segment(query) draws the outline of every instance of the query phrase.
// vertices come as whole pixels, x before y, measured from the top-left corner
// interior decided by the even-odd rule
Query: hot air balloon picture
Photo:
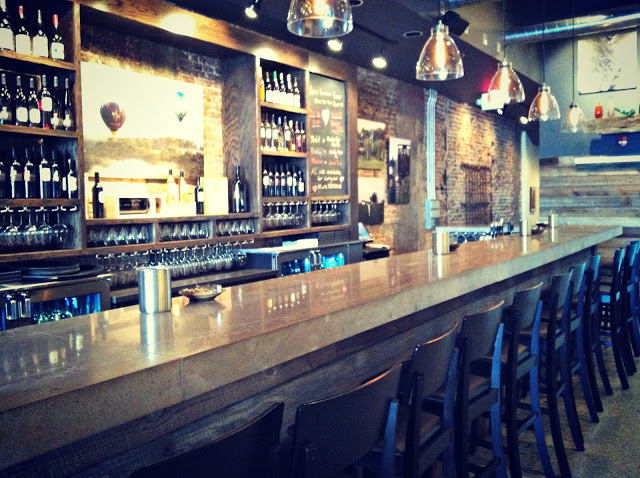
[[[185,98],[185,93],[181,91],[176,91],[176,97],[175,108],[174,112],[180,123],[188,113],[188,107],[187,102]]]
[[[100,114],[103,121],[111,132],[113,138],[116,134],[126,120],[126,111],[116,102],[109,101],[102,104],[100,108]]]

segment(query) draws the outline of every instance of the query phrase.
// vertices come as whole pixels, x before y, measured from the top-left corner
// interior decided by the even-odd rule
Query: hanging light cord
[[[575,105],[575,19],[576,15],[575,10],[575,0],[573,0],[572,3],[572,105]]]
[[[503,40],[502,44],[503,50],[503,60],[506,59],[506,0],[503,0],[502,7],[502,16],[503,36]]]
[[[545,61],[546,57],[545,44],[546,20],[546,4],[545,0],[543,0],[542,3],[543,26],[542,37],[542,52],[543,56],[542,60],[542,74],[543,86],[545,83]]]

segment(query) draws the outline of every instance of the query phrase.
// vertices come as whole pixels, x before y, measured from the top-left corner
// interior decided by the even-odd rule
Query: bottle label
[[[293,178],[290,176],[289,175],[286,179],[286,183],[288,187],[291,187],[293,184]]]
[[[294,94],[294,102],[293,106],[297,108],[300,108],[301,106],[301,98],[299,94]]]
[[[19,34],[15,36],[16,52],[22,54],[31,55],[31,42],[29,36],[23,34]]]
[[[41,57],[48,57],[48,42],[47,38],[43,37],[37,37],[37,36],[33,38],[33,55]]]
[[[68,179],[68,183],[67,185],[69,193],[73,193],[73,192],[77,191],[77,178],[74,176],[69,176]]]
[[[266,130],[266,139],[270,140],[272,137],[272,132],[271,128],[270,128]]]
[[[0,120],[3,122],[7,122],[9,119],[9,112],[7,107],[5,106],[4,105],[0,111]]]
[[[273,102],[273,97],[272,90],[268,89],[265,93],[265,101],[270,103]]]
[[[100,203],[104,203],[104,193],[103,191],[99,191],[98,194],[98,202]]]
[[[51,125],[53,129],[58,129],[61,125],[60,117],[59,116],[57,112],[53,112],[51,118]]]
[[[18,182],[23,180],[23,174],[14,169],[12,169],[10,173],[11,180]]]
[[[269,179],[268,175],[263,175],[263,186],[268,187],[269,185]]]
[[[299,181],[298,186],[298,188],[300,195],[304,195],[305,187],[304,183],[303,181]]]
[[[57,60],[64,60],[64,44],[59,42],[54,42],[52,43],[51,44],[51,48],[50,55],[52,59]]]
[[[196,197],[196,201],[199,203],[205,202],[204,201],[204,192],[203,190],[199,190],[197,193]]]
[[[13,50],[13,34],[10,28],[0,28],[0,49]]]
[[[59,172],[56,168],[56,170],[54,170],[52,174],[52,178],[53,182],[59,182],[60,180]]]
[[[28,111],[26,107],[18,107],[16,110],[16,115],[17,121],[21,123],[25,123],[27,122],[29,118]]]
[[[40,123],[41,119],[41,114],[40,110],[35,108],[31,108],[29,111],[29,121],[36,124]]]
[[[51,112],[53,107],[52,98],[50,97],[43,97],[41,101],[41,109],[46,112]]]
[[[66,114],[62,122],[63,126],[67,129],[71,128],[72,126],[72,121],[71,116],[70,114]]]
[[[61,184],[62,191],[67,192],[68,188],[67,183],[67,178],[63,176]]]
[[[31,172],[27,169],[25,169],[23,176],[25,182],[30,182],[32,178],[31,177]]]
[[[286,130],[284,134],[285,142],[289,143],[291,139],[291,134],[289,130]]]
[[[51,180],[51,169],[49,168],[41,168],[40,173],[40,178],[42,182],[50,182]]]

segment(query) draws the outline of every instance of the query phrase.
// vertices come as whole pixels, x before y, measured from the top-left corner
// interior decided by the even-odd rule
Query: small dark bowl
[[[460,244],[456,243],[450,243],[449,247],[449,251],[452,252],[459,248],[460,246]]]

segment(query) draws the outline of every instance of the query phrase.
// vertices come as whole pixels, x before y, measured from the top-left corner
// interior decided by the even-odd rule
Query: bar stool
[[[638,295],[638,283],[640,254],[638,254],[640,246],[640,242],[634,241],[629,244],[625,249],[624,272],[623,278],[624,284],[624,305],[625,334],[631,342],[633,356],[640,357],[640,333],[638,329],[638,314],[639,310],[638,302],[640,298]],[[628,363],[626,366],[635,373],[637,369],[630,350],[627,350],[627,357]]]
[[[500,370],[502,347],[503,326],[501,322],[504,300],[481,313],[464,316],[459,339],[461,354],[458,393],[456,401],[456,414],[455,443],[457,474],[458,478],[467,478],[470,470],[474,472],[474,476],[490,476],[495,473],[499,477],[505,477],[500,415],[501,410],[500,389]],[[491,443],[476,442],[470,438],[470,424],[479,417],[488,412],[490,416],[491,436]],[[470,445],[482,445],[492,450],[493,458],[483,466],[477,466],[469,462]],[[483,376],[483,364],[488,356],[492,358],[492,363],[490,377]]]
[[[623,358],[624,342],[622,312],[623,314],[622,293],[622,284],[623,272],[622,268],[624,253],[624,249],[619,249],[615,251],[611,269],[612,275],[608,284],[600,282],[600,311],[601,329],[599,333],[607,330],[610,334],[612,348],[616,369],[621,385],[623,389],[628,389],[629,385],[625,368],[625,359]]]
[[[540,459],[545,477],[550,478],[555,477],[550,460],[545,440],[539,396],[539,345],[542,304],[540,300],[543,282],[535,286],[516,292],[511,306],[505,312],[503,317],[506,324],[506,330],[502,353],[502,375],[505,388],[505,407],[504,420],[506,424],[507,446],[511,478],[522,478],[522,473],[520,458],[519,437],[524,431],[533,428]],[[527,388],[526,378],[529,378],[529,403],[522,402],[522,390]],[[518,419],[518,410],[528,412],[524,419]]]
[[[583,329],[586,291],[586,276],[585,272],[587,264],[586,262],[572,268],[572,281],[573,285],[572,298],[572,304],[570,326],[569,356],[571,361],[571,373],[578,375],[583,393],[584,398],[592,423],[599,423],[598,413],[587,371],[585,359],[584,327]]]
[[[187,477],[192,478],[216,476],[221,477],[240,478],[276,477],[277,473],[275,457],[280,438],[280,431],[284,407],[284,403],[277,403],[243,427],[207,445],[138,469],[132,474],[131,478]]]
[[[386,478],[394,477],[395,457],[394,450],[398,403],[396,397],[402,365],[398,364],[370,381],[346,393],[329,398],[300,405],[297,410],[293,434],[293,453],[292,478],[306,478],[322,476],[340,476],[346,473],[381,442],[383,442],[379,462],[376,467],[379,476]]]
[[[585,274],[586,278],[586,291],[584,313],[584,324],[585,364],[595,404],[598,412],[603,412],[603,406],[599,391],[595,369],[595,365],[597,365],[603,387],[606,394],[611,395],[613,394],[604,360],[600,335],[600,264],[601,256],[598,254],[591,257]],[[596,364],[594,364],[594,355],[596,359]]]

